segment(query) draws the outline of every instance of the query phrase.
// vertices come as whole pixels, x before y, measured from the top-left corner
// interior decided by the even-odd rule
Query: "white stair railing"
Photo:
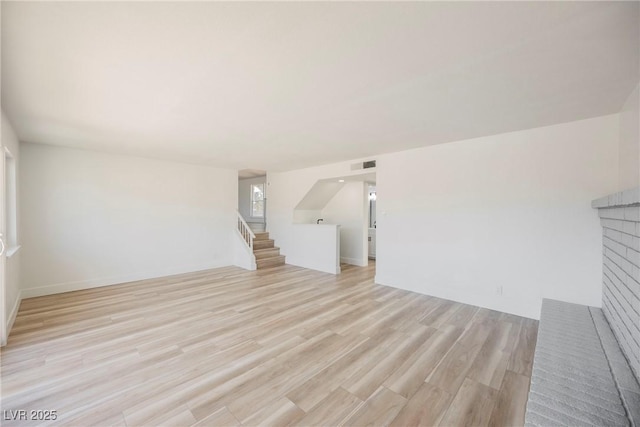
[[[237,210],[237,230],[251,252],[253,252],[253,242],[255,238],[255,234],[248,225],[240,213]]]

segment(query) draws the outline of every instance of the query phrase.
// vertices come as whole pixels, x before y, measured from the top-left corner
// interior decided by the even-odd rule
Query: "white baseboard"
[[[254,271],[257,270],[257,266],[255,256],[252,260],[248,260],[244,262],[238,261],[234,262],[234,266],[250,271]]]
[[[185,267],[180,267],[156,271],[152,272],[136,273],[128,275],[91,279],[33,287],[22,289],[21,296],[23,299],[88,289],[125,283],[159,278],[179,274],[190,273],[233,265],[228,262],[220,262],[218,263],[210,263]]]
[[[300,267],[308,269],[327,273],[332,274],[341,274],[341,269],[339,265],[335,266],[335,268],[325,268],[325,266],[311,265],[305,262],[301,263],[296,259],[292,259],[288,258],[286,260],[286,264]]]
[[[424,295],[432,296],[457,302],[489,309],[532,319],[539,320],[540,314],[541,298],[536,298],[514,297],[510,298],[500,297],[490,294],[471,293],[467,290],[458,290],[436,286],[429,286],[421,280],[411,280],[410,278],[396,279],[391,279],[378,274],[374,278],[374,283],[381,285],[418,293]]]
[[[19,310],[20,304],[22,300],[22,291],[19,291],[15,302],[7,320],[6,336],[8,337],[9,336]]]
[[[368,265],[368,262],[364,263],[361,259],[344,257],[340,258],[341,263],[358,266],[364,267]]]

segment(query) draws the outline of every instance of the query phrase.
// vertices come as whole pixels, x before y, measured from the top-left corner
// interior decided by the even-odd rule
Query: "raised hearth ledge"
[[[640,205],[640,187],[634,188],[619,192],[593,200],[591,204],[593,208],[606,208],[622,206],[627,206]]]

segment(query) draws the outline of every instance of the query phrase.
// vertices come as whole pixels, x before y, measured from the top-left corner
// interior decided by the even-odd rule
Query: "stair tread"
[[[254,249],[254,253],[266,252],[275,250],[279,250],[280,248],[276,246],[273,247],[260,249]]]

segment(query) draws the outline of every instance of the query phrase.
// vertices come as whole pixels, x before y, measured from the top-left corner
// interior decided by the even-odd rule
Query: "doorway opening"
[[[238,211],[242,216],[254,233],[266,231],[267,215],[267,196],[266,171],[257,169],[245,169],[238,172]]]
[[[377,225],[375,206],[371,199],[375,197],[376,173],[368,171],[363,173],[335,177],[318,180],[297,205],[293,215],[294,224],[304,224],[334,226],[338,226],[338,247],[336,253],[337,271],[341,270],[343,266],[350,265],[360,267],[371,267],[375,269],[375,232]]]
[[[368,257],[370,264],[372,260],[374,263],[376,259],[376,232],[377,226],[376,207],[377,195],[375,183],[368,183],[368,234]]]

